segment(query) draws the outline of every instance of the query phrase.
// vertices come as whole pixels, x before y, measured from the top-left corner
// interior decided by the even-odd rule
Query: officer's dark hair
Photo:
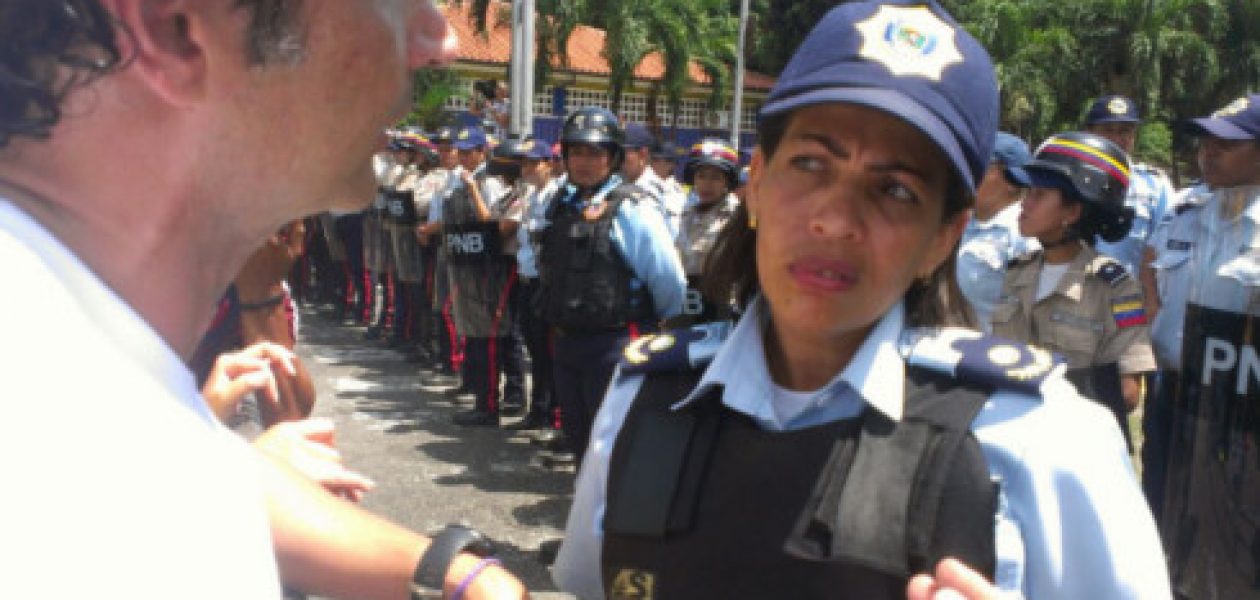
[[[0,149],[17,137],[45,138],[62,116],[62,102],[70,91],[118,68],[129,59],[120,52],[117,36],[128,34],[97,0],[5,0],[0,6],[0,126]],[[251,10],[252,17],[247,33],[245,53],[251,63],[259,64],[300,58],[302,45],[295,21],[296,9],[304,0],[236,0],[237,7]]]
[[[1068,228],[1065,234],[1064,242],[1079,240],[1094,248],[1099,240],[1115,243],[1123,239],[1128,234],[1129,226],[1127,222],[1122,225],[1118,222],[1117,217],[1094,203],[1085,200],[1073,191],[1060,188],[1054,188],[1060,191],[1061,202],[1066,206],[1081,205],[1081,210],[1078,219]]]
[[[736,213],[719,235],[704,267],[705,278],[702,293],[708,299],[722,305],[733,302],[743,310],[759,290],[756,256],[756,232],[748,226],[747,206],[741,202]],[[916,280],[905,294],[907,324],[911,326],[946,325],[975,326],[975,319],[958,286],[955,274],[956,247],[946,260],[925,280]],[[765,164],[769,162],[786,132],[794,111],[762,118],[757,127],[759,143]],[[943,211],[943,223],[956,218],[964,218],[974,199],[966,189],[960,177],[951,170]]]

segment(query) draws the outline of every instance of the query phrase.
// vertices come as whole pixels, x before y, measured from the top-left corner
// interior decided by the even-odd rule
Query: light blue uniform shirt
[[[1171,593],[1157,529],[1135,478],[1114,416],[1099,404],[1081,398],[1057,368],[1041,386],[1041,398],[1006,390],[994,392],[972,425],[1000,491],[995,526],[998,587],[1033,600],[1060,599],[1168,599]],[[767,431],[795,430],[856,416],[868,406],[894,420],[901,420],[907,358],[915,355],[917,364],[940,354],[924,351],[927,330],[903,330],[905,312],[899,303],[878,322],[845,369],[793,411],[783,412],[773,403],[782,394],[769,376],[762,340],[768,317],[765,302],[757,299],[718,348],[697,387],[679,406],[693,401],[713,385],[723,385],[722,402],[732,410],[748,415]],[[552,571],[558,587],[587,600],[603,598],[600,567],[609,461],[617,435],[645,376],[616,373],[596,420],[567,523],[566,536]]]
[[[516,257],[519,276],[527,278],[538,278],[538,273],[536,261],[536,250],[531,239],[531,234],[541,232],[548,224],[546,217],[546,212],[551,200],[563,184],[564,178],[551,178],[541,190],[532,190],[523,213],[521,226],[517,230],[518,249]]]
[[[1253,294],[1260,288],[1260,187],[1224,189],[1186,202],[1196,206],[1185,210],[1158,229],[1149,244],[1156,256],[1151,266],[1155,272],[1161,307],[1151,326],[1152,345],[1161,369],[1181,371],[1183,332],[1187,303],[1192,301],[1206,307],[1245,312]],[[1222,215],[1221,205],[1228,197],[1247,206],[1236,219],[1230,220]]]
[[[979,326],[985,331],[991,331],[990,319],[993,310],[1000,299],[1007,265],[1012,259],[1041,248],[1036,239],[1022,236],[1019,231],[1018,218],[1022,210],[1020,203],[1015,202],[1000,211],[988,220],[981,222],[972,217],[963,233],[958,251],[956,274],[960,289],[975,314]]]
[[[665,319],[681,314],[686,290],[686,280],[681,261],[674,247],[673,239],[659,210],[652,202],[623,201],[613,219],[610,235],[613,246],[625,260],[635,276],[631,284],[636,290],[645,285],[652,297],[658,318]],[[615,175],[589,200],[577,206],[581,210],[590,204],[602,202],[609,193],[622,183],[620,177]],[[576,202],[577,189],[570,185],[561,192],[559,202]]]
[[[1148,165],[1141,163],[1133,165],[1130,183],[1125,199],[1125,206],[1134,209],[1134,216],[1131,229],[1127,237],[1115,243],[1100,241],[1094,246],[1099,253],[1112,257],[1121,263],[1129,273],[1137,273],[1142,261],[1142,253],[1148,242],[1149,238],[1158,225],[1164,220],[1174,196],[1171,184],[1163,173]]]
[[[448,177],[446,185],[435,194],[430,204],[428,222],[443,222],[443,216],[444,202],[454,191],[462,186],[462,167],[458,166],[447,171]]]

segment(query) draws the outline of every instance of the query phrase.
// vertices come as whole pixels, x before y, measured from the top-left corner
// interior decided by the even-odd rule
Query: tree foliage
[[[1178,119],[1206,114],[1242,94],[1260,89],[1260,0],[947,0],[940,1],[991,53],[1002,94],[1002,127],[1035,142],[1057,131],[1078,128],[1089,101],[1098,95],[1116,93],[1131,96],[1138,104],[1146,122],[1136,153],[1144,159],[1169,164]],[[759,0],[752,68],[777,73],[800,41],[828,10],[840,3],[835,0]]]

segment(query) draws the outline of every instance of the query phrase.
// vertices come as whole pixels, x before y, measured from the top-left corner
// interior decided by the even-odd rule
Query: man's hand
[[[334,494],[355,502],[360,501],[364,493],[374,488],[376,484],[366,477],[343,467],[340,453],[334,448],[334,424],[326,419],[305,419],[307,420],[281,422],[271,427],[254,441],[254,446],[265,455],[296,470]]]
[[[279,344],[261,342],[250,346],[242,351],[222,354],[218,357],[201,392],[217,418],[226,423],[245,396],[252,392],[261,392],[262,399],[278,408],[281,402],[276,379],[276,369],[288,376],[295,376],[297,372],[297,356]]]
[[[921,574],[913,577],[907,587],[907,600],[999,600],[1000,594],[997,588],[976,571],[955,559],[947,558],[938,564],[934,575]]]

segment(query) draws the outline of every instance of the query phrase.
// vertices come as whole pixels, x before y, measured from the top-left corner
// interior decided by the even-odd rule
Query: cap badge
[[[521,147],[523,151],[528,152],[533,150],[535,146],[535,142],[532,140],[528,140],[523,143]]]
[[[459,140],[465,140],[469,139],[470,135],[470,130],[463,130],[459,132],[458,137]]]
[[[1108,110],[1114,115],[1123,115],[1129,112],[1128,102],[1123,98],[1113,98],[1107,105]]]
[[[916,75],[939,82],[945,67],[964,61],[955,41],[955,30],[925,6],[901,7],[884,5],[873,16],[856,26],[863,38],[860,56],[883,65],[895,76]]]
[[[1235,100],[1225,107],[1221,109],[1212,115],[1215,118],[1222,118],[1231,117],[1241,113],[1249,108],[1249,99],[1246,97],[1242,97]]]

